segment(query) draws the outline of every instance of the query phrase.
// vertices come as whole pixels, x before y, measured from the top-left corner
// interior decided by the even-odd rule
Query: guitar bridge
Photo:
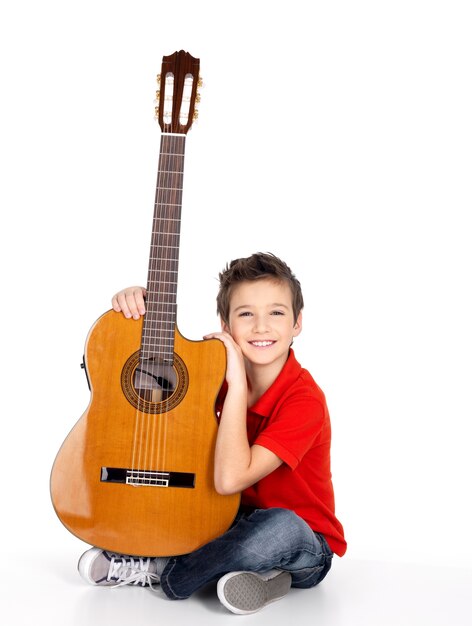
[[[163,487],[195,488],[195,474],[183,472],[171,472],[155,470],[141,470],[125,468],[101,467],[100,482],[119,483],[134,486]]]

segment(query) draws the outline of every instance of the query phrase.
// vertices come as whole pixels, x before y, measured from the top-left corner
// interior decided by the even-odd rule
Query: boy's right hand
[[[133,286],[124,289],[115,294],[112,299],[112,307],[117,312],[122,312],[125,317],[129,319],[132,318],[137,320],[146,313],[145,303],[146,289],[140,286]]]
[[[247,378],[243,355],[240,347],[234,340],[230,333],[226,331],[219,332],[215,332],[210,334],[204,335],[204,339],[219,339],[225,345],[227,361],[226,366],[226,380],[229,385],[238,385],[245,390],[247,390]]]

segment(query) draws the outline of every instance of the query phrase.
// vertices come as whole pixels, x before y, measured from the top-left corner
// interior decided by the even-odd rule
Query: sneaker
[[[277,570],[272,570],[261,574],[254,572],[231,572],[222,577],[217,583],[217,592],[220,602],[233,613],[240,614],[248,614],[256,612],[268,604],[281,598],[287,594],[291,586],[291,576],[289,572]]]
[[[157,558],[135,557],[109,552],[96,548],[90,548],[80,558],[78,564],[78,570],[83,579],[90,584],[110,587],[130,584],[134,585],[149,586],[153,589],[153,584],[159,583],[159,576],[157,572]]]

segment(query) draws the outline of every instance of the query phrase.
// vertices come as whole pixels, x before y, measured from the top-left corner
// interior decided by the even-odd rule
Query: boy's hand
[[[112,307],[117,312],[122,312],[125,317],[128,318],[138,319],[146,313],[145,304],[145,300],[146,292],[145,288],[138,286],[133,286],[122,290],[113,296],[112,301]]]
[[[227,359],[226,374],[226,380],[228,385],[239,384],[245,387],[247,386],[244,360],[242,352],[240,348],[228,332],[223,331],[209,334],[204,336],[204,339],[211,339],[213,338],[221,340],[225,346]]]

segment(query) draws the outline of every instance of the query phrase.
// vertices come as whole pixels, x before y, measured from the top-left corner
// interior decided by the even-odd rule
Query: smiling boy
[[[205,339],[216,338],[224,343],[227,356],[226,380],[216,405],[219,424],[215,452],[215,489],[222,494],[241,493],[241,507],[234,524],[225,534],[190,554],[168,558],[138,558],[126,555],[113,555],[95,548],[88,550],[79,561],[79,572],[90,583],[108,586],[123,584],[159,585],[170,599],[184,599],[206,584],[216,580],[218,596],[224,607],[237,614],[252,613],[287,593],[291,587],[311,588],[322,581],[331,567],[333,553],[342,556],[346,549],[342,525],[336,518],[330,466],[331,427],[324,394],[307,371],[296,360],[291,345],[302,329],[303,298],[299,282],[285,263],[272,254],[256,253],[249,257],[232,261],[221,274],[217,305],[222,331],[206,335]],[[133,286],[113,296],[113,308],[127,317],[136,319],[145,314],[145,289]]]

